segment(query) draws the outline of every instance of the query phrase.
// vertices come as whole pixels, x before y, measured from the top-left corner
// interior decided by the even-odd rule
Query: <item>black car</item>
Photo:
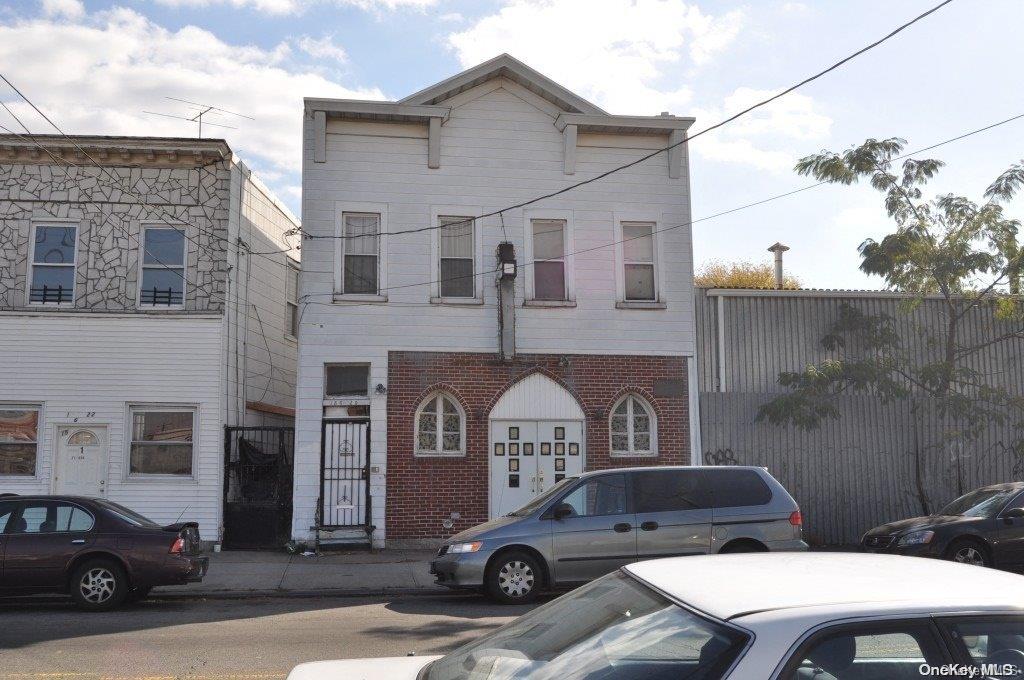
[[[933,515],[892,522],[870,530],[862,537],[862,545],[867,551],[940,558],[976,565],[995,567],[1016,571],[1024,570],[1024,481],[987,486],[970,492],[953,501]]]
[[[80,607],[95,611],[113,609],[124,602],[144,598],[153,586],[182,584],[202,580],[208,567],[208,558],[200,555],[201,548],[197,523],[185,522],[162,526],[123,506],[103,499],[67,496],[21,496],[4,494],[0,496],[0,595],[20,595],[47,592],[67,592]]]

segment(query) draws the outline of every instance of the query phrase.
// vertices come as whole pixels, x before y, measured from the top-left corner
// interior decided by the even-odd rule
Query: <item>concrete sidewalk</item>
[[[151,596],[160,598],[292,596],[418,594],[437,594],[451,591],[434,585],[428,564],[435,553],[431,551],[382,550],[373,552],[357,551],[310,556],[294,555],[278,552],[233,551],[210,554],[210,569],[203,582],[181,586],[155,587]]]

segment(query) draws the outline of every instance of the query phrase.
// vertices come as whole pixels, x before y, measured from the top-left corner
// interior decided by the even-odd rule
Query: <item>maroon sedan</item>
[[[23,496],[0,494],[0,595],[18,595],[47,592],[67,592],[81,608],[96,611],[113,609],[123,603],[144,598],[153,586],[182,584],[202,580],[208,568],[208,558],[201,555],[197,523],[189,522],[161,526],[125,507],[103,499],[65,496]]]

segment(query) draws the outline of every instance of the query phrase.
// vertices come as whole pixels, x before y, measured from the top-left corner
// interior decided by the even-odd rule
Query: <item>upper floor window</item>
[[[193,470],[193,438],[195,410],[190,408],[132,408],[132,428],[130,448],[130,475],[154,474],[173,475],[191,475]]]
[[[654,224],[646,222],[623,222],[621,226],[622,231],[623,281],[624,301],[639,301],[652,302],[657,300],[657,287],[656,282]]]
[[[465,415],[457,401],[449,395],[442,392],[431,395],[420,405],[415,418],[415,449],[417,455],[463,455],[465,451]]]
[[[74,302],[74,293],[77,235],[77,227],[73,225],[40,225],[35,228],[31,267],[29,302],[33,304],[69,304]]]
[[[562,220],[535,219],[531,221],[532,235],[534,298],[538,300],[560,301],[567,300],[566,259],[566,222]]]
[[[344,213],[342,235],[342,294],[362,294],[377,295],[379,288],[379,249],[380,215],[368,213]]]
[[[474,221],[472,217],[440,216],[438,220],[440,226],[439,233],[439,267],[440,297],[445,298],[472,298],[475,294],[474,256],[475,249],[474,236]]]
[[[39,408],[35,407],[0,406],[0,475],[31,476],[35,474],[38,451],[39,419]]]
[[[183,305],[185,290],[186,270],[185,237],[183,232],[177,229],[164,227],[148,227],[143,229],[143,248],[139,300],[141,306],[170,307]]]
[[[618,401],[612,409],[610,418],[611,454],[618,456],[648,456],[657,454],[656,433],[656,423],[653,410],[648,403],[636,394],[627,394]]]
[[[287,333],[293,337],[297,337],[299,328],[299,314],[298,293],[300,269],[299,263],[289,258],[287,262],[288,265],[285,272],[286,280],[286,323]]]

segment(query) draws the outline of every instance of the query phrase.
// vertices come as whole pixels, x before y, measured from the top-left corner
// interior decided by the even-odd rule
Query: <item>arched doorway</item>
[[[490,460],[490,518],[499,517],[517,509],[564,478],[582,473],[585,462],[585,414],[576,399],[562,386],[543,374],[536,373],[516,383],[505,392],[492,409],[489,418]]]

